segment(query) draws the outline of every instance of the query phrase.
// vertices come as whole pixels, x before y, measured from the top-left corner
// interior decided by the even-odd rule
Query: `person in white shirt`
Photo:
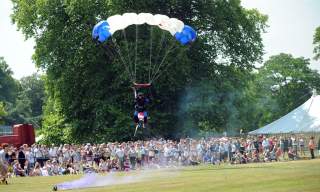
[[[57,155],[58,147],[56,147],[52,145],[52,146],[49,150],[49,158],[57,158]]]
[[[120,165],[120,170],[124,170],[124,153],[125,155],[124,150],[120,145],[116,150],[116,156],[118,157]]]
[[[36,161],[40,163],[40,166],[43,166],[43,156],[40,146],[35,146],[35,148],[33,150],[34,156],[35,154]]]
[[[7,145],[3,145],[3,149],[1,150],[0,151],[0,182],[7,184],[8,184],[7,180],[6,179],[8,175],[8,163],[5,156],[8,152],[8,147]]]

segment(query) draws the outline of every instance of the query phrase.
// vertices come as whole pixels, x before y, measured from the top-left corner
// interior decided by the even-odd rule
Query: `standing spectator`
[[[68,144],[64,144],[63,148],[62,149],[63,158],[63,162],[69,162],[71,159],[71,155],[70,146]]]
[[[288,154],[289,145],[289,141],[287,137],[285,137],[284,142],[284,147],[283,154],[283,159],[286,151]]]
[[[136,149],[135,151],[134,145],[132,145],[129,151],[129,155],[131,167],[132,171],[133,170],[135,169],[137,154]]]
[[[288,138],[288,147],[292,149],[292,137],[290,138]]]
[[[34,154],[33,149],[32,147],[28,147],[27,151],[26,152],[26,159],[28,162],[29,169],[33,168],[35,164],[35,158]]]
[[[257,152],[259,153],[259,142],[257,138],[255,138],[253,144],[254,142],[254,146]]]
[[[40,167],[43,166],[43,154],[41,149],[40,146],[36,145],[35,146],[33,151],[35,155],[36,161],[37,162],[40,164]]]
[[[300,156],[304,156],[302,155],[306,156],[305,155],[304,147],[305,145],[303,137],[300,137],[299,141],[300,155]]]
[[[9,162],[10,165],[13,164],[13,163],[16,159],[17,158],[16,149],[15,147],[11,146],[11,148],[8,152]]]
[[[320,157],[320,138],[319,136],[318,145],[318,154]]]
[[[141,168],[142,164],[142,152],[140,143],[138,143],[135,148],[135,150],[137,154],[136,163],[137,161],[137,167],[140,168]]]
[[[8,162],[6,157],[8,154],[8,146],[7,144],[3,144],[2,149],[0,148],[0,181],[6,183],[7,183],[6,179],[8,175]],[[0,146],[1,147],[1,144]]]
[[[269,151],[269,142],[267,138],[264,138],[263,142],[262,140],[263,151]]]
[[[224,161],[225,156],[224,158],[224,151],[225,153],[224,149],[225,150],[224,146],[222,142],[220,142],[219,146],[219,150],[220,160],[219,158],[220,162]]]
[[[22,146],[19,148],[18,157],[18,161],[20,165],[21,168],[23,168],[25,164],[26,158],[24,148]]]
[[[52,144],[51,148],[49,150],[49,158],[54,159],[58,158],[57,157],[58,147],[57,147]]]
[[[124,155],[125,155],[123,146],[119,145],[116,150],[116,156],[119,160],[119,162],[120,170],[124,170],[124,162],[125,160]]]
[[[298,155],[298,142],[294,136],[293,137],[292,135],[291,140],[292,145],[293,153],[295,153],[295,155]]]
[[[314,138],[312,135],[310,138],[309,144],[309,148],[311,156],[311,159],[314,159],[315,158],[314,154],[315,144]]]
[[[280,136],[279,143],[279,148],[281,152],[280,155],[283,154],[284,154],[284,140],[282,136]],[[279,155],[279,152],[278,153]]]

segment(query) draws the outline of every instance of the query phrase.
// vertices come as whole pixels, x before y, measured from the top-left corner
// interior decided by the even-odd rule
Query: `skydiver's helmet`
[[[144,96],[145,95],[141,92],[140,92],[136,95],[138,95],[138,98],[143,98]]]

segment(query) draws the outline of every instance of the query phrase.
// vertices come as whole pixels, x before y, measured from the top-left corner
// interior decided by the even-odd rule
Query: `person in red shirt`
[[[310,151],[311,157],[311,159],[314,159],[315,157],[314,153],[315,145],[314,137],[312,135],[310,138],[309,145],[308,146]]]

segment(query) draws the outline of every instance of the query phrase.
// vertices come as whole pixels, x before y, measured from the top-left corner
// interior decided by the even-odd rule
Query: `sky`
[[[320,71],[320,61],[315,61],[311,59],[314,57],[313,50],[313,37],[316,28],[320,26],[320,0],[242,0],[242,5],[247,8],[254,8],[258,9],[260,13],[268,15],[268,24],[267,33],[263,34],[263,41],[265,48],[264,60],[267,60],[270,56],[279,54],[280,53],[289,53],[296,57],[301,57],[310,58],[311,68],[316,69]]]
[[[247,8],[257,8],[260,12],[269,16],[267,33],[263,34],[263,41],[265,48],[264,60],[267,60],[271,55],[275,55],[281,53],[289,53],[296,57],[313,58],[313,37],[316,27],[320,26],[320,0],[242,0],[242,5]],[[12,5],[10,0],[0,0],[0,56],[2,56],[8,64],[14,73],[14,78],[18,79],[36,72],[37,70],[31,58],[34,51],[35,42],[31,39],[25,41],[24,35],[19,31],[17,31],[17,27],[11,23],[10,15],[12,11]],[[320,70],[320,61],[311,60],[311,68]]]
[[[25,41],[25,37],[21,32],[17,31],[16,25],[13,25],[10,18],[10,14],[12,13],[12,5],[11,0],[0,0],[0,57],[4,57],[5,60],[13,72],[13,78],[20,79],[21,77],[31,75],[37,71],[35,66],[31,58],[34,52],[33,48],[35,44],[34,40],[29,40]]]

